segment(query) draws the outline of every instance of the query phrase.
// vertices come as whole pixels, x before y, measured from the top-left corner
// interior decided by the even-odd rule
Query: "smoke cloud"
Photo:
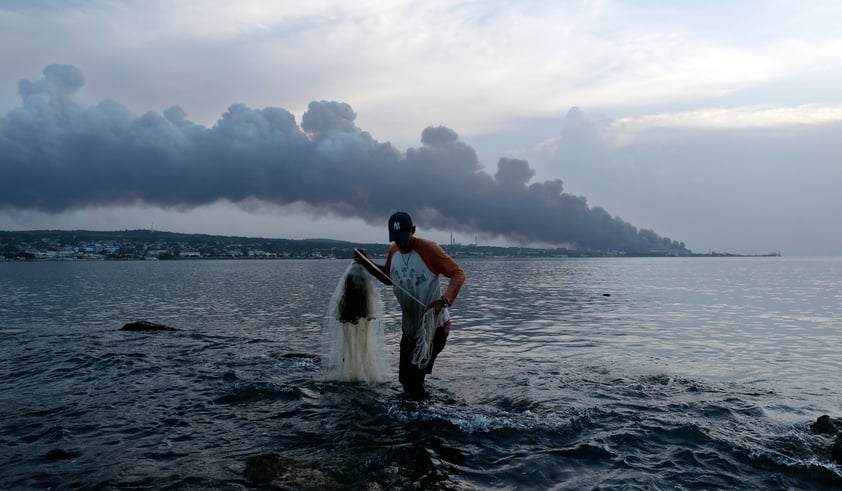
[[[442,126],[423,129],[420,147],[401,152],[388,143],[379,142],[355,125],[356,114],[349,104],[329,101],[311,102],[299,125],[292,113],[280,108],[253,109],[240,104],[231,105],[214,126],[209,128],[191,122],[181,108],[174,106],[162,112],[135,116],[117,102],[106,100],[92,107],[82,107],[73,97],[84,84],[83,74],[71,65],[49,65],[38,82],[21,81],[18,88],[23,104],[0,119],[0,209],[21,209],[58,212],[87,207],[144,203],[165,208],[187,209],[225,199],[235,203],[256,199],[277,204],[304,203],[314,209],[381,225],[394,210],[410,211],[419,227],[507,237],[516,241],[621,250],[633,252],[684,247],[649,230],[641,230],[598,207],[590,207],[585,198],[564,193],[562,181],[530,182],[535,173],[526,160],[500,158],[494,176],[484,171],[473,148],[460,141],[455,130]]]

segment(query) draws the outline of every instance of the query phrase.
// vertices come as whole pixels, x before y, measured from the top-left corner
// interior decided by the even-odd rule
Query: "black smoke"
[[[411,212],[419,227],[507,237],[517,241],[641,252],[683,246],[647,230],[640,230],[598,207],[589,207],[585,198],[564,193],[561,180],[529,183],[535,174],[525,160],[500,158],[494,176],[483,171],[474,149],[459,140],[456,131],[442,126],[423,129],[420,147],[402,153],[387,142],[381,143],[353,123],[357,116],[349,104],[327,101],[311,102],[299,126],[291,112],[278,108],[254,109],[234,103],[212,128],[194,124],[177,105],[159,114],[151,111],[138,117],[114,101],[106,100],[93,107],[82,107],[73,96],[85,84],[81,71],[70,65],[50,65],[39,82],[20,81],[19,91],[23,104],[0,119],[0,209],[25,209],[56,213],[76,208],[144,203],[166,208],[187,209],[225,199],[235,203],[255,199],[277,204],[304,203],[313,209],[382,224],[397,208]]]

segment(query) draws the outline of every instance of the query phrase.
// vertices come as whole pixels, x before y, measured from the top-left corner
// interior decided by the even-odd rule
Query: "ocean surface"
[[[419,402],[404,397],[397,379],[398,308],[390,289],[381,288],[391,379],[377,386],[324,381],[320,367],[321,335],[330,297],[349,261],[310,260],[0,263],[0,489],[680,489],[841,489],[842,470],[830,460],[831,437],[812,434],[809,427],[820,415],[842,416],[842,258],[624,258],[528,260],[462,260],[468,279],[454,307],[452,334],[428,381],[429,399]],[[125,332],[118,329],[134,320],[148,320],[178,328],[172,332]]]

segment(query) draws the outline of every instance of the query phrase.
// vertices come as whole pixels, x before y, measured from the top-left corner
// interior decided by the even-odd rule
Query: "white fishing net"
[[[412,354],[412,363],[420,369],[426,368],[432,358],[433,342],[436,330],[439,323],[439,316],[433,308],[426,310],[422,318],[422,322],[417,333],[417,342]]]
[[[374,384],[384,382],[387,378],[389,370],[382,319],[383,304],[376,282],[361,265],[354,262],[350,264],[341,278],[331,299],[323,328],[322,345],[322,370],[325,380]]]

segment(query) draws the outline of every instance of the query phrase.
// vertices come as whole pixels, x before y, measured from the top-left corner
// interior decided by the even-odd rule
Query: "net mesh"
[[[339,281],[330,302],[323,328],[322,345],[322,369],[324,378],[331,381],[377,383],[384,382],[388,375],[388,362],[385,350],[385,339],[382,321],[382,300],[375,281],[360,264],[351,263]]]

